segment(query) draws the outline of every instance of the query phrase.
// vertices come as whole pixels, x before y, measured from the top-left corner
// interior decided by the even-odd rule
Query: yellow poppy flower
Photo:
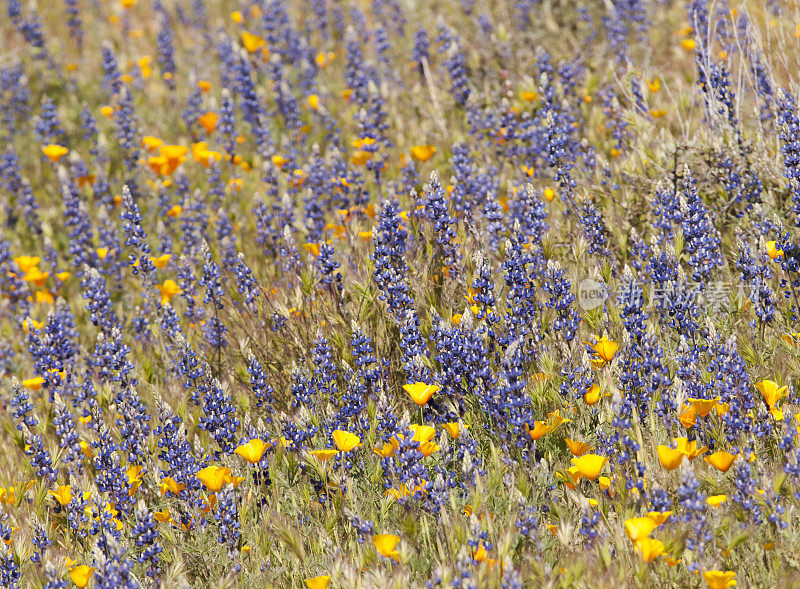
[[[164,305],[170,302],[173,297],[178,294],[182,293],[182,291],[177,283],[170,279],[166,279],[163,284],[159,286],[159,290],[161,294],[161,304]]]
[[[305,249],[315,257],[318,257],[320,252],[320,243],[303,243],[303,248]]]
[[[215,129],[219,119],[218,115],[214,112],[209,111],[199,116],[197,120],[200,125],[205,129],[208,134],[212,133]]]
[[[89,443],[81,439],[80,444],[81,451],[85,457],[89,458],[93,458],[94,454]]]
[[[426,162],[434,155],[436,151],[436,147],[432,145],[416,145],[411,147],[410,152],[412,157],[418,161],[422,162]]]
[[[660,512],[655,511],[647,512],[647,517],[651,519],[655,522],[657,528],[663,525],[672,514],[672,511]]]
[[[773,407],[781,397],[785,394],[787,387],[785,386],[779,388],[776,382],[769,380],[764,380],[755,384],[756,388],[760,391],[768,407]]]
[[[210,491],[214,493],[219,492],[225,484],[231,482],[231,469],[227,467],[219,467],[215,465],[210,465],[198,471],[196,475],[206,487]]]
[[[378,553],[385,557],[390,558],[396,561],[399,560],[399,552],[396,547],[400,539],[399,536],[388,534],[380,534],[372,536],[373,543]]]
[[[736,585],[737,583],[735,579],[736,573],[731,571],[724,571],[714,570],[705,572],[703,574],[704,579],[710,589],[727,589]]]
[[[460,437],[459,422],[449,422],[443,424],[443,427],[448,434],[454,439],[458,439]]]
[[[425,457],[440,449],[440,446],[437,444],[431,441],[420,444],[419,450],[423,455]]]
[[[266,443],[259,439],[251,439],[250,441],[237,447],[234,452],[252,464],[256,464],[261,460],[264,454],[271,444]]]
[[[720,396],[712,399],[689,398],[687,400],[692,406],[700,417],[706,417],[720,400]]]
[[[23,322],[23,331],[27,334],[31,328],[38,330],[42,329],[44,325],[44,321],[37,321],[29,317]]]
[[[160,270],[165,268],[171,258],[171,254],[166,254],[156,257],[150,257],[149,260],[156,268]]]
[[[157,137],[151,136],[144,136],[142,139],[142,143],[145,148],[150,152],[154,152],[163,145],[163,141]]]
[[[590,480],[595,480],[608,460],[608,458],[595,454],[587,454],[580,457],[575,457],[570,460],[577,469],[581,476]]]
[[[637,550],[641,555],[644,562],[651,562],[661,554],[663,553],[665,547],[662,541],[653,539],[646,537],[634,543]]]
[[[707,497],[706,502],[712,507],[716,508],[727,502],[727,497],[724,493],[719,495],[715,495]]]
[[[323,575],[315,577],[306,579],[304,581],[308,589],[327,589],[330,583],[331,579],[331,575]]]
[[[331,434],[338,449],[343,452],[348,452],[361,445],[360,442],[360,438],[355,434],[341,430],[336,430]]]
[[[693,460],[704,453],[709,449],[705,446],[698,449],[696,440],[689,441],[687,437],[678,437],[680,438],[675,438],[676,448],[691,460]]]
[[[181,213],[183,209],[180,205],[175,205],[169,209],[166,213],[166,215],[172,218],[177,218]]]
[[[580,470],[577,466],[573,465],[566,471],[566,475],[559,471],[556,472],[556,476],[560,478],[565,484],[569,489],[575,489],[582,477]]]
[[[775,241],[768,241],[765,245],[769,257],[774,260],[779,257],[784,255],[783,250],[778,248]]]
[[[95,568],[85,564],[76,566],[70,569],[69,574],[71,579],[75,585],[81,589],[83,589],[88,585],[89,581],[94,573]]]
[[[148,55],[138,58],[137,62],[142,76],[142,78],[146,79],[150,77],[152,73],[152,67],[151,65],[152,61],[152,57]]]
[[[625,533],[628,538],[635,542],[647,537],[656,527],[656,523],[651,517],[638,517],[634,518],[630,518],[624,522]]]
[[[129,492],[132,496],[139,487],[142,480],[141,476],[142,466],[138,465],[132,465],[126,469],[126,474],[128,482],[131,487]]]
[[[44,383],[44,378],[40,376],[35,377],[22,380],[22,385],[28,389],[36,391],[41,389]]]
[[[673,449],[665,445],[657,445],[657,451],[658,457],[662,467],[669,471],[673,470],[679,467],[686,455],[678,449]]]
[[[54,144],[49,144],[42,148],[42,151],[47,158],[51,160],[51,162],[56,162],[70,151],[65,147],[60,145]]]
[[[42,272],[36,265],[26,271],[22,279],[28,282],[32,282],[38,287],[43,287],[46,281],[49,276],[49,272]]]
[[[246,50],[250,53],[254,53],[266,45],[266,41],[261,37],[257,35],[251,33],[247,31],[243,31],[241,34],[242,43]]]
[[[421,444],[430,441],[435,435],[435,428],[431,426],[425,425],[421,425],[413,424],[408,427],[413,433],[413,440]]]
[[[373,451],[378,455],[383,458],[385,458],[393,455],[395,451],[395,446],[391,443],[385,442],[382,447],[378,448],[374,448]]]
[[[692,39],[683,39],[680,44],[682,48],[688,51],[693,51],[696,47],[696,42]]]
[[[679,415],[679,420],[686,429],[690,428],[694,426],[696,422],[697,414],[696,409],[690,405]]]
[[[20,269],[22,273],[27,273],[31,269],[35,267],[40,263],[41,259],[35,256],[26,256],[20,256],[13,258],[14,261]]]
[[[357,150],[350,158],[351,163],[358,165],[365,165],[368,161],[372,159],[374,153],[362,150]]]
[[[61,506],[67,506],[72,500],[71,485],[63,485],[58,487],[56,491],[48,491],[48,494],[56,499]]]
[[[535,91],[530,91],[524,90],[519,94],[523,100],[527,102],[531,102],[535,101],[538,97],[538,93]]]
[[[576,457],[580,456],[584,454],[590,450],[590,446],[585,442],[573,440],[569,438],[565,438],[565,441],[571,453]]]
[[[321,462],[325,462],[329,460],[336,455],[340,451],[333,449],[323,449],[319,450],[311,450],[310,453],[314,457]]]
[[[532,440],[537,441],[545,435],[549,433],[553,429],[546,422],[542,421],[534,421],[534,428],[529,428],[526,423],[526,426],[528,433]]]
[[[417,383],[403,385],[403,389],[409,394],[414,402],[419,406],[425,405],[436,392],[440,389],[440,385],[431,385],[421,382],[415,382]]]
[[[718,451],[705,457],[704,460],[722,472],[727,472],[732,465],[738,455],[739,454],[732,454],[726,451]]]
[[[560,410],[556,410],[556,411],[548,413],[548,421],[553,429],[559,428],[562,424],[571,422],[571,420],[563,417],[560,414]]]
[[[606,335],[604,335],[591,346],[596,355],[605,362],[610,362],[614,357],[618,348],[618,344],[614,341],[608,339]]]
[[[592,405],[596,404],[600,398],[610,395],[608,393],[604,394],[601,394],[601,390],[599,385],[596,383],[592,384],[588,391],[584,394],[583,401],[588,405]]]

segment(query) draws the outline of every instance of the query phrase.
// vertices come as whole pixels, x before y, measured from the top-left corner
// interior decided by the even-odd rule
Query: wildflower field
[[[800,585],[800,399],[796,392],[800,371],[800,7],[792,0],[0,0],[0,587],[293,587],[297,588],[520,587],[787,587]]]

